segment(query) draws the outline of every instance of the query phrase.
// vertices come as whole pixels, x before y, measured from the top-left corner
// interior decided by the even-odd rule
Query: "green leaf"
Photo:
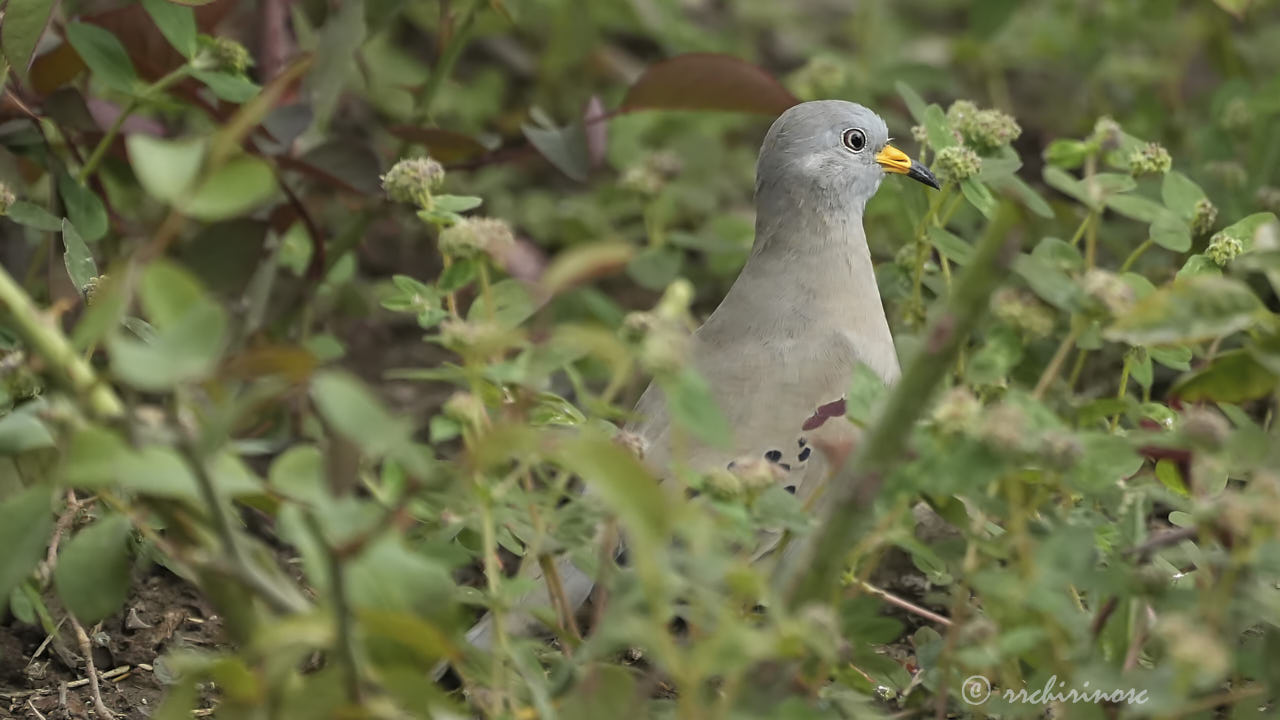
[[[131,528],[128,517],[112,513],[79,532],[65,545],[54,572],[54,579],[59,597],[67,608],[79,620],[86,625],[95,623],[118,611],[126,599],[130,582],[131,558],[128,544]]]
[[[1265,225],[1276,222],[1276,214],[1269,212],[1258,212],[1250,215],[1223,229],[1222,233],[1241,239],[1243,247],[1246,252],[1253,250],[1256,238],[1260,229]]]
[[[448,293],[457,291],[474,280],[478,272],[478,261],[471,258],[465,258],[453,263],[449,268],[443,271],[437,282],[439,292]]]
[[[579,668],[579,672],[583,673],[582,679],[567,696],[560,701],[557,717],[567,720],[596,720],[600,718],[614,718],[637,717],[635,712],[637,697],[637,675],[635,671],[622,666],[603,663],[597,663],[585,668]]]
[[[57,232],[61,230],[62,220],[50,213],[42,207],[26,201],[19,200],[10,207],[6,217],[12,221],[21,225],[45,232]]]
[[[1162,485],[1179,495],[1183,497],[1189,497],[1189,492],[1176,462],[1166,458],[1158,460],[1155,466],[1155,475]]]
[[[157,332],[149,342],[134,341],[119,330],[108,338],[113,372],[124,381],[144,390],[162,390],[183,382],[201,379],[212,372],[221,356],[228,333],[228,319],[224,310],[206,294],[191,274],[175,265],[165,262],[153,262],[146,270],[139,287],[140,300]]]
[[[854,367],[849,390],[846,396],[846,416],[860,425],[864,426],[871,422],[875,411],[886,394],[887,388],[879,376],[864,363],[859,362]]]
[[[198,32],[194,13],[190,8],[175,4],[166,0],[142,0],[142,6],[160,31],[169,42],[183,57],[192,58],[198,49],[197,38]]]
[[[1221,267],[1209,257],[1201,253],[1197,253],[1189,256],[1186,261],[1176,274],[1176,278],[1191,277],[1201,275],[1221,276],[1222,272]]]
[[[1136,181],[1131,175],[1116,173],[1099,173],[1094,175],[1092,181],[1101,195],[1105,196],[1129,192],[1137,187]],[[1083,185],[1088,186],[1088,181],[1082,181]]]
[[[1156,345],[1183,344],[1222,337],[1254,325],[1263,308],[1262,303],[1249,287],[1236,280],[1205,274],[1181,278],[1138,301],[1103,333],[1107,338],[1137,345]]]
[[[1044,218],[1050,218],[1054,216],[1052,209],[1040,193],[1031,187],[1019,177],[1015,175],[1001,178],[992,183],[995,188],[1009,192],[1016,196],[1025,206],[1035,214]]]
[[[432,197],[432,209],[444,212],[462,213],[473,209],[480,206],[483,202],[481,198],[472,196],[442,195],[436,195]]]
[[[90,426],[75,432],[66,450],[58,479],[66,484],[88,489],[121,487],[130,492],[174,500],[180,500],[199,507],[204,501],[189,464],[171,447],[149,445],[135,450],[117,434],[96,426]],[[262,490],[260,482],[237,456],[224,452],[216,455],[208,464],[209,473],[220,496],[239,497],[260,494]]]
[[[1190,227],[1187,221],[1166,210],[1162,210],[1150,225],[1149,232],[1149,238],[1158,245],[1175,252],[1184,252],[1190,249],[1192,240]]]
[[[25,82],[35,51],[48,26],[55,4],[55,0],[9,0],[0,29],[0,43],[3,47],[4,58]]]
[[[329,13],[328,18],[318,35],[316,47],[325,49],[317,55],[306,82],[313,112],[313,128],[325,128],[336,107],[340,95],[348,79],[355,71],[354,55],[365,40],[367,29],[365,21],[365,4],[363,0],[347,0],[335,6],[335,11]]]
[[[960,187],[965,198],[986,217],[990,218],[996,209],[996,200],[986,186],[976,178],[971,177],[961,181]]]
[[[668,246],[658,246],[645,249],[631,259],[627,267],[627,274],[641,286],[651,290],[662,290],[678,276],[682,268],[684,256],[679,250]]]
[[[1051,142],[1042,155],[1047,163],[1066,169],[1073,169],[1080,166],[1092,151],[1092,146],[1086,142],[1070,139],[1058,139]]]
[[[91,252],[73,224],[65,218],[62,222],[62,230],[64,249],[64,261],[68,274],[76,288],[83,294],[90,281],[98,275],[98,269]]]
[[[632,453],[600,434],[586,430],[576,434],[559,449],[556,460],[567,469],[580,476],[596,497],[600,498],[624,523],[629,536],[634,534],[646,550],[661,553],[663,545],[668,542],[673,514],[656,479]]]
[[[1193,355],[1189,347],[1162,347],[1147,348],[1149,356],[1155,361],[1168,368],[1181,371],[1186,371],[1190,369],[1190,361]]]
[[[1144,347],[1136,347],[1130,353],[1129,361],[1130,365],[1130,375],[1142,388],[1151,388],[1154,376],[1154,370],[1151,357]]]
[[[364,384],[349,374],[337,371],[325,371],[316,374],[311,383],[311,396],[320,414],[335,431],[344,436],[370,455],[377,456],[408,443],[413,426],[406,420],[392,415]]]
[[[905,82],[899,80],[895,82],[895,88],[907,106],[910,113],[914,121],[918,124],[922,124],[925,116],[927,105],[921,96]]]
[[[1014,273],[1023,279],[1037,296],[1052,305],[1068,312],[1077,310],[1081,305],[1083,294],[1078,285],[1060,269],[1038,255],[1024,255],[1016,258],[1012,266]]]
[[[255,97],[261,91],[261,87],[244,76],[227,72],[208,70],[197,70],[192,72],[192,76],[204,83],[216,96],[223,100],[234,103],[244,103]]]
[[[972,260],[974,250],[972,246],[964,240],[943,228],[932,226],[927,231],[928,238],[938,251],[949,260],[959,265],[966,265]]]
[[[66,27],[67,39],[96,77],[111,89],[124,93],[135,93],[138,85],[138,77],[123,45],[112,33],[98,26],[80,22],[71,22]]]
[[[693,368],[686,368],[675,376],[661,381],[668,409],[672,419],[683,431],[690,433],[707,445],[723,448],[729,446],[732,435],[731,428],[716,402],[706,381]]]
[[[0,456],[17,454],[40,448],[55,447],[54,438],[50,431],[37,415],[37,409],[43,409],[43,403],[26,403],[16,409],[0,416]]]
[[[1162,182],[1161,193],[1165,207],[1180,217],[1188,220],[1192,217],[1196,203],[1200,200],[1205,198],[1205,193],[1195,182],[1179,171],[1171,170],[1165,174]]]
[[[1274,390],[1280,381],[1280,377],[1257,361],[1253,354],[1242,348],[1221,353],[1206,367],[1197,370],[1179,379],[1170,390],[1170,394],[1188,402],[1210,401],[1228,403],[1239,403],[1267,396]]]
[[[930,104],[924,111],[924,124],[929,145],[936,151],[957,145],[957,141],[947,120],[946,116],[941,107],[936,104]]]
[[[24,581],[45,555],[54,523],[51,507],[53,488],[47,484],[37,484],[0,502],[0,548],[4,549],[0,554],[0,598],[7,598],[11,590]]]
[[[555,167],[571,179],[584,183],[588,178],[590,166],[590,158],[585,130],[580,122],[564,127],[548,129],[526,124],[522,126],[522,132],[539,153]]]
[[[85,241],[90,243],[95,242],[104,236],[108,229],[108,216],[102,200],[93,192],[65,173],[58,173],[58,189],[63,202],[67,217],[76,227]]]
[[[1143,222],[1150,223],[1154,222],[1160,215],[1165,214],[1164,206],[1140,195],[1121,194],[1108,197],[1105,204],[1114,211],[1129,218]]]
[[[1043,178],[1048,185],[1077,200],[1088,207],[1093,208],[1095,204],[1089,195],[1087,188],[1082,181],[1061,169],[1047,164],[1042,171]]]
[[[204,221],[215,221],[227,219],[246,213],[272,198],[277,193],[277,183],[269,165],[261,159],[250,155],[242,155],[231,160],[218,169],[202,183],[189,196],[177,204],[185,214]]]
[[[170,140],[143,134],[134,134],[126,137],[126,147],[130,163],[140,184],[151,195],[170,204],[175,204],[187,195],[198,174],[204,159],[207,142],[204,138],[194,138],[183,140]]]

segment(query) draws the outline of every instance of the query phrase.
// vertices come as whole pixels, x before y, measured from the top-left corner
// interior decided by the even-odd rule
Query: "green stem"
[[[960,276],[946,307],[936,314],[924,336],[924,344],[910,362],[884,408],[858,450],[830,482],[827,490],[831,495],[819,534],[809,546],[809,553],[792,567],[800,575],[785,585],[791,608],[827,597],[832,588],[837,587],[848,551],[856,545],[863,523],[829,520],[865,516],[894,462],[901,457],[915,421],[928,406],[928,398],[951,367],[968,334],[987,310],[990,296],[1008,274],[1020,237],[1012,231],[1017,211],[1005,203],[976,247],[974,259]]]
[[[1120,401],[1126,397],[1128,382],[1131,370],[1131,358],[1126,354],[1123,364],[1121,377],[1118,388],[1117,397]],[[1112,433],[1117,429],[1121,413],[1117,412],[1111,419],[1109,428]]]
[[[415,116],[421,121],[430,120],[430,109],[443,83],[452,73],[453,68],[461,54],[475,19],[475,11],[468,10],[451,37],[448,45],[443,51],[435,68],[433,68],[420,96],[417,98]]]
[[[76,351],[63,333],[43,316],[32,300],[4,269],[0,266],[0,308],[7,310],[17,331],[29,348],[41,358],[49,369],[75,393],[83,398],[89,409],[99,417],[116,418],[124,415],[124,405],[112,389],[98,378],[91,367]]]
[[[127,119],[141,104],[142,100],[166,89],[187,76],[192,70],[189,62],[172,71],[144,89],[140,95],[130,100],[115,119],[84,164],[78,176],[78,181],[84,185],[97,168]]]
[[[483,562],[487,585],[491,597],[496,598],[500,597],[500,586],[495,523],[490,498],[486,496],[482,500],[481,507]],[[491,681],[495,691],[502,692],[506,687],[503,657],[511,655],[505,628],[504,613],[500,605],[496,604],[491,610],[492,626],[497,648],[501,649],[502,653],[492,652]],[[505,692],[498,702],[500,711],[506,704]]]
[[[1153,245],[1153,241],[1149,237],[1135,249],[1126,259],[1120,268],[1121,273],[1127,272],[1140,256]]]
[[[1046,391],[1059,374],[1067,356],[1079,337],[1081,331],[1073,321],[1073,328],[1062,340],[1050,362],[1041,375],[1033,391],[1033,399],[1042,399]]]

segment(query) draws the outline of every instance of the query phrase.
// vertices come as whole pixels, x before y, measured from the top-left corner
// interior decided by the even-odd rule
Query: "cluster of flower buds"
[[[1020,136],[1021,128],[1013,117],[996,109],[980,109],[969,100],[956,100],[947,111],[947,117],[951,127],[959,133],[966,144],[982,152],[988,152],[1009,144]]]
[[[1218,213],[1217,207],[1210,201],[1206,198],[1201,198],[1195,204],[1191,221],[1191,226],[1195,234],[1202,235],[1212,230],[1217,219]]]
[[[1107,116],[1103,116],[1096,121],[1092,135],[1090,139],[1097,144],[1099,148],[1106,151],[1119,149],[1123,134],[1120,125],[1113,119]]]
[[[1003,288],[993,296],[991,304],[993,315],[1032,337],[1045,337],[1052,333],[1055,325],[1055,315],[1050,309],[1029,293],[1011,288]]]
[[[200,36],[201,50],[192,63],[197,69],[227,72],[238,75],[243,74],[253,63],[252,57],[245,46],[230,38],[220,37]]]
[[[680,173],[684,164],[677,154],[667,151],[659,151],[648,154],[638,163],[625,170],[620,181],[622,186],[647,195],[656,194],[674,177]]]
[[[1101,305],[1112,315],[1120,315],[1127,311],[1135,301],[1135,295],[1132,287],[1118,275],[1112,272],[1097,268],[1089,270],[1082,279],[1082,287],[1086,294]]]
[[[0,182],[0,216],[7,215],[8,210],[16,201],[16,196],[8,186],[4,183]]]
[[[493,256],[500,255],[515,244],[515,237],[509,225],[505,221],[496,218],[477,217],[466,218],[443,230],[439,235],[439,252],[452,258],[468,258],[486,254]]]
[[[386,173],[380,179],[384,190],[392,201],[416,205],[424,209],[430,209],[432,193],[443,183],[445,172],[442,165],[430,157],[419,157],[400,160]]]
[[[1244,245],[1241,239],[1223,230],[1213,235],[1204,253],[1219,266],[1224,266],[1244,251]]]
[[[1128,161],[1130,174],[1136,177],[1147,175],[1163,175],[1171,169],[1172,160],[1168,150],[1158,143],[1150,142],[1129,154]]]
[[[967,146],[952,146],[939,151],[936,161],[936,166],[939,172],[947,182],[957,183],[975,175],[981,170],[982,161],[977,152]]]

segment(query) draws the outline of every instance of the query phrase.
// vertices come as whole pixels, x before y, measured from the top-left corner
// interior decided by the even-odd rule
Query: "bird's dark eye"
[[[863,131],[856,128],[845,130],[842,137],[843,144],[849,149],[854,152],[860,152],[866,147],[866,138]]]

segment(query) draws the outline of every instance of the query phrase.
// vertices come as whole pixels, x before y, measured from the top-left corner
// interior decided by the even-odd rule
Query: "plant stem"
[[[1032,395],[1037,400],[1043,399],[1045,392],[1059,374],[1067,356],[1077,340],[1081,331],[1073,324],[1073,328],[1062,340],[1050,361],[1037,382]]]
[[[175,69],[144,89],[140,95],[134,98],[122,109],[83,165],[77,180],[83,185],[97,168],[127,119],[140,106],[143,99],[166,89],[187,76],[193,70],[188,62]]]
[[[1132,361],[1130,356],[1126,354],[1123,364],[1121,377],[1118,388],[1117,399],[1122,400],[1126,397],[1128,380],[1130,376]],[[1117,429],[1121,413],[1117,412],[1111,419],[1109,428],[1112,433]]]
[[[1153,245],[1153,241],[1149,237],[1135,249],[1126,259],[1121,266],[1119,272],[1123,273],[1129,270],[1140,256]]]
[[[32,300],[4,269],[0,266],[0,308],[7,310],[18,333],[24,341],[73,392],[82,397],[93,414],[107,418],[116,418],[124,415],[124,406],[111,387],[100,380],[86,361],[77,353],[63,333],[43,316]]]
[[[487,494],[481,501],[482,540],[483,562],[487,585],[490,595],[496,599],[500,595],[500,571],[498,564],[496,530],[491,501]],[[499,711],[507,705],[507,699],[504,690],[507,686],[505,682],[503,656],[511,654],[505,628],[502,608],[496,605],[491,609],[492,625],[497,647],[503,652],[492,652],[491,681],[495,690],[502,693],[499,699]],[[476,485],[480,485],[480,477]]]
[[[792,608],[826,597],[841,576],[846,554],[858,541],[861,523],[830,520],[865,515],[893,463],[900,457],[916,420],[928,405],[928,398],[950,368],[965,338],[987,310],[990,296],[1006,276],[1021,240],[1012,230],[1017,212],[1006,203],[999,211],[976,248],[974,259],[959,279],[946,307],[938,312],[926,332],[924,344],[912,360],[856,454],[842,466],[829,485],[830,500],[816,539],[810,544],[808,556],[795,564],[800,576],[787,584],[787,599]]]
[[[443,83],[450,75],[464,47],[474,21],[475,13],[473,9],[468,9],[453,34],[432,71],[416,103],[415,117],[421,121],[430,120],[430,109]]]

